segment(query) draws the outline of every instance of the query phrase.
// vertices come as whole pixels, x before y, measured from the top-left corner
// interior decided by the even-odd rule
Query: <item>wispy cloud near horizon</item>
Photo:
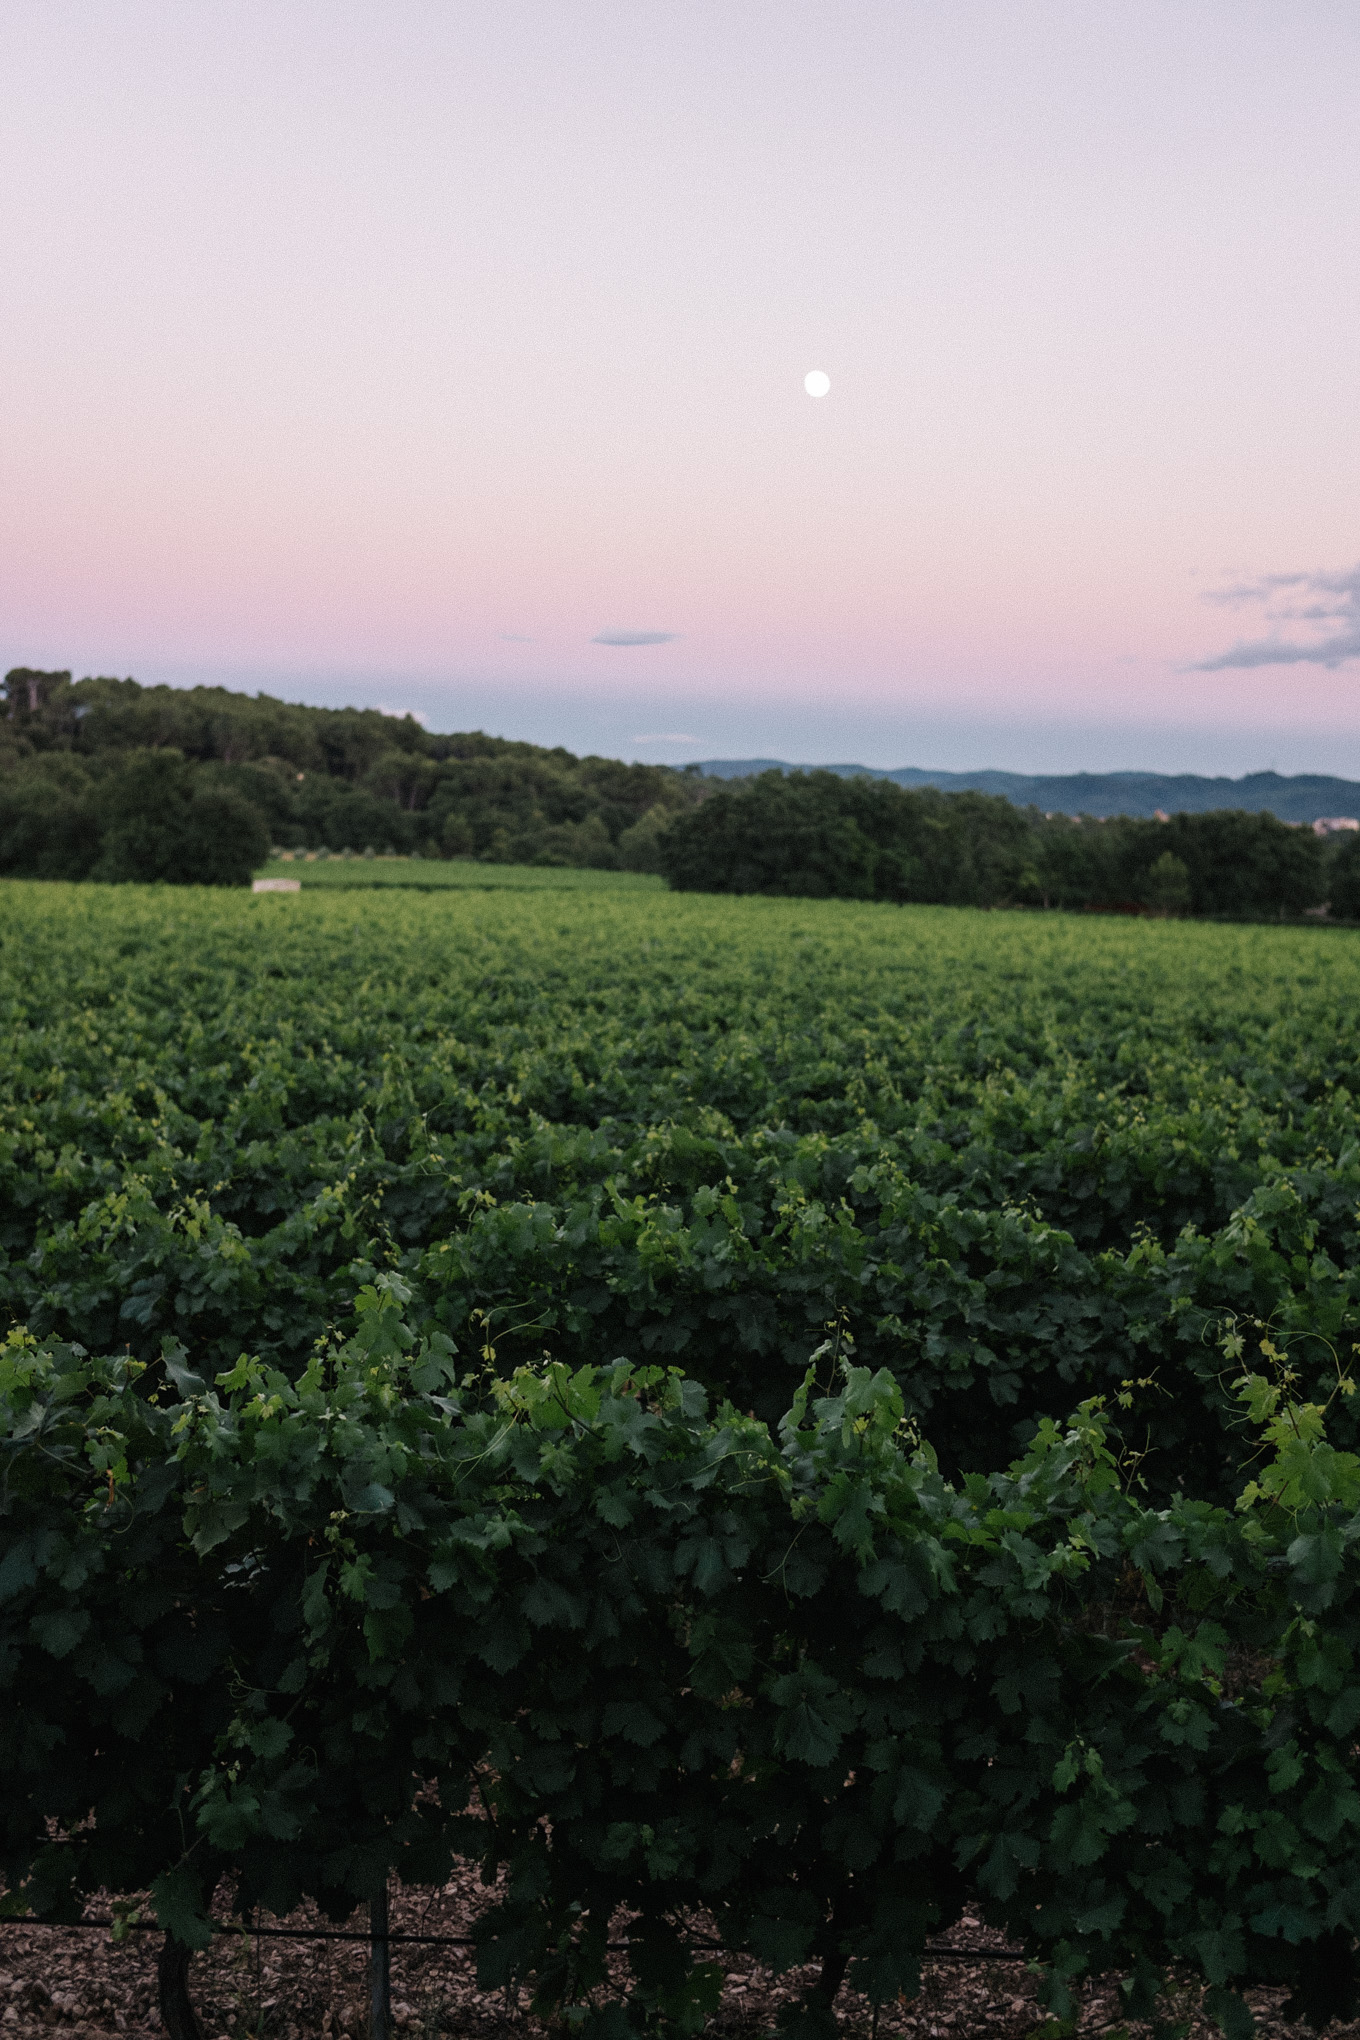
[[[1204,599],[1227,606],[1260,606],[1272,630],[1270,635],[1243,640],[1219,654],[1197,663],[1191,670],[1209,672],[1279,665],[1309,664],[1334,669],[1360,656],[1360,569],[1359,565],[1345,573],[1277,573],[1207,592]],[[1280,635],[1280,627],[1300,624],[1314,627],[1316,634],[1303,637]]]
[[[654,645],[677,641],[678,633],[629,629],[605,629],[598,633],[590,642],[598,644],[617,647],[632,647]]]

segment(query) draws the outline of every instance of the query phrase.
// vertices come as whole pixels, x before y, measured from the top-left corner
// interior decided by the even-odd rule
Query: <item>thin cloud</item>
[[[597,634],[590,642],[598,644],[617,647],[633,647],[660,644],[676,641],[678,634],[672,632],[619,629],[606,629]]]
[[[647,734],[634,736],[631,741],[637,744],[668,743],[694,743],[700,740],[690,733],[665,733],[663,734]]]
[[[1360,569],[1359,565],[1345,573],[1278,573],[1208,592],[1203,599],[1226,606],[1257,606],[1271,629],[1267,635],[1246,639],[1191,668],[1202,672],[1281,665],[1311,664],[1333,669],[1360,657]],[[1300,637],[1288,626],[1314,626],[1314,634]]]
[[[528,643],[535,642],[533,638],[527,635],[510,633],[501,633],[501,640],[506,642],[521,643]]]

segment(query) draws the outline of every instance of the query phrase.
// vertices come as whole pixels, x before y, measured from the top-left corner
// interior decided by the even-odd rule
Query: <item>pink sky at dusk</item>
[[[1360,157],[1360,16],[1350,4],[941,0],[691,0],[670,10],[614,0],[372,1],[0,0],[0,292],[0,660],[418,709],[433,723],[656,759],[753,755],[1011,769],[1325,770],[1360,777]],[[832,377],[824,401],[803,394],[811,367]]]

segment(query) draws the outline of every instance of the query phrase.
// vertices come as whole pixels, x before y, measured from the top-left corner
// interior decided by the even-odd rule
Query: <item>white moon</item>
[[[811,397],[820,399],[828,394],[831,386],[829,376],[821,370],[815,369],[807,374],[804,380],[805,391]]]

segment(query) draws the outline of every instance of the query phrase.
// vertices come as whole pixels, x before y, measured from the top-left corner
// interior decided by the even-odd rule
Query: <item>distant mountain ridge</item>
[[[1193,813],[1230,809],[1271,813],[1283,822],[1308,823],[1327,817],[1360,816],[1360,782],[1323,775],[1284,776],[1269,770],[1234,778],[1132,772],[1026,775],[992,770],[958,773],[907,767],[886,770],[850,763],[798,767],[777,759],[700,760],[697,769],[706,776],[725,779],[746,778],[765,771],[826,770],[845,777],[883,778],[904,787],[932,786],[946,792],[975,791],[1002,796],[1018,806],[1034,805],[1046,812],[1151,818],[1159,811]]]

